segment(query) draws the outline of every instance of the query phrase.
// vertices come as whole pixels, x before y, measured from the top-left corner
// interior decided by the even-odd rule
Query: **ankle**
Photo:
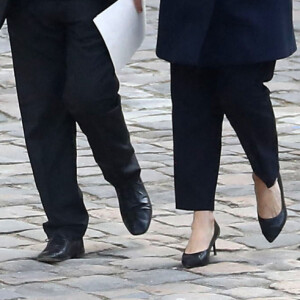
[[[192,225],[192,229],[205,228],[210,228],[214,226],[215,219],[214,216],[213,211],[195,211]]]
[[[261,185],[265,185],[265,183],[259,178],[261,177],[258,177],[254,172],[252,175],[252,178],[254,182],[255,186]]]

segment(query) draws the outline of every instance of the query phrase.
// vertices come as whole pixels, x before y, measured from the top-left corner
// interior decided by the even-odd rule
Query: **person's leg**
[[[201,69],[173,64],[171,66],[171,87],[173,107],[174,160],[176,208],[186,210],[194,211],[194,218],[192,226],[192,233],[187,247],[184,253],[194,253],[207,249],[213,234],[214,226],[214,219],[213,215],[215,195],[220,160],[223,113],[220,108],[215,92],[216,78],[216,70],[212,69]]]
[[[215,96],[215,71],[212,69],[202,69],[174,64],[171,67],[171,87],[173,107],[174,160],[176,204],[176,208],[180,209],[196,211],[201,210],[214,210],[214,200],[220,161],[222,128],[223,114],[219,107],[218,100]]]
[[[78,0],[70,2],[66,1],[67,23],[67,80],[64,95],[65,105],[87,137],[95,159],[102,170],[105,179],[113,185],[116,189],[120,205],[121,212],[125,225],[132,234],[141,234],[148,230],[150,223],[152,210],[149,198],[140,177],[141,170],[136,158],[124,118],[118,93],[119,84],[109,53],[103,40],[93,21],[94,17],[102,11],[107,5],[106,1]]]
[[[219,93],[222,103],[223,109],[226,115],[237,134],[253,168],[256,190],[258,197],[258,210],[260,216],[268,218],[276,216],[280,210],[281,204],[279,187],[276,181],[279,174],[278,143],[277,138],[276,123],[270,99],[270,91],[263,83],[271,80],[274,72],[275,62],[267,62],[258,64],[224,67],[220,69],[219,78]]]
[[[118,95],[119,83],[107,49],[103,40],[98,30],[93,22],[93,17],[103,9],[103,1],[94,1],[88,0],[83,3],[80,1],[73,1],[68,8],[70,14],[72,12],[68,26],[67,37],[67,80],[64,95],[64,100],[68,109],[87,137],[93,152],[96,161],[102,170],[105,179],[115,186],[119,186],[129,181],[136,181],[140,175],[140,168],[136,159],[122,111],[119,93]]]
[[[65,43],[64,28],[57,23],[49,21],[50,7],[45,6],[53,2],[43,2],[43,6],[38,6],[38,1],[22,1],[16,0],[11,3],[10,14],[8,18],[8,26],[12,49],[17,88],[25,135],[26,143],[36,183],[48,220],[44,225],[44,229],[49,239],[58,235],[63,235],[73,239],[81,239],[87,229],[88,215],[83,203],[82,194],[78,187],[76,175],[76,132],[75,121],[65,108],[62,99],[65,82]]]

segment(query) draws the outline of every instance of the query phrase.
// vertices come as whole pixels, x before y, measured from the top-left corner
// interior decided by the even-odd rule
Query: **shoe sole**
[[[80,254],[79,254],[72,256],[62,259],[48,258],[44,257],[46,258],[36,258],[37,261],[45,263],[57,263],[65,261],[71,259],[77,259],[82,258],[85,254],[86,253],[82,253]]]

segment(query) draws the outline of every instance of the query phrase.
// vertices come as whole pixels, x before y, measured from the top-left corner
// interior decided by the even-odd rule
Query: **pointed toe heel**
[[[220,228],[216,221],[215,220],[214,227],[215,225],[214,234],[208,248],[205,250],[200,252],[189,254],[183,253],[182,258],[182,265],[186,268],[191,269],[189,268],[201,267],[206,265],[209,264],[210,253],[213,247],[214,255],[217,255],[216,242],[217,239],[220,235]]]
[[[267,219],[261,218],[258,214],[259,225],[260,223],[261,230],[266,239],[271,243],[276,239],[282,230],[286,222],[287,218],[287,212],[284,196],[283,186],[280,174],[278,178],[278,183],[280,188],[281,196],[281,201],[282,207],[280,212],[277,216],[273,218]]]

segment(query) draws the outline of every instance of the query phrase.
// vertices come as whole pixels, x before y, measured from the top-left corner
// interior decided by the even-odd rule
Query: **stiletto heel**
[[[270,219],[266,219],[262,218],[258,215],[258,218],[261,229],[263,234],[267,240],[271,243],[276,239],[282,230],[286,222],[287,218],[287,211],[284,198],[284,194],[281,176],[279,175],[278,179],[278,183],[280,188],[281,196],[281,202],[282,206],[281,211],[276,217]]]
[[[213,246],[214,255],[216,256],[217,254],[217,252],[215,244]]]
[[[215,256],[217,253],[215,243],[220,234],[220,228],[216,221],[215,220],[214,227],[214,234],[208,248],[205,250],[200,252],[189,254],[183,253],[182,258],[182,263],[185,268],[191,268],[203,266],[207,265],[209,262],[210,253],[212,248],[213,248]]]

